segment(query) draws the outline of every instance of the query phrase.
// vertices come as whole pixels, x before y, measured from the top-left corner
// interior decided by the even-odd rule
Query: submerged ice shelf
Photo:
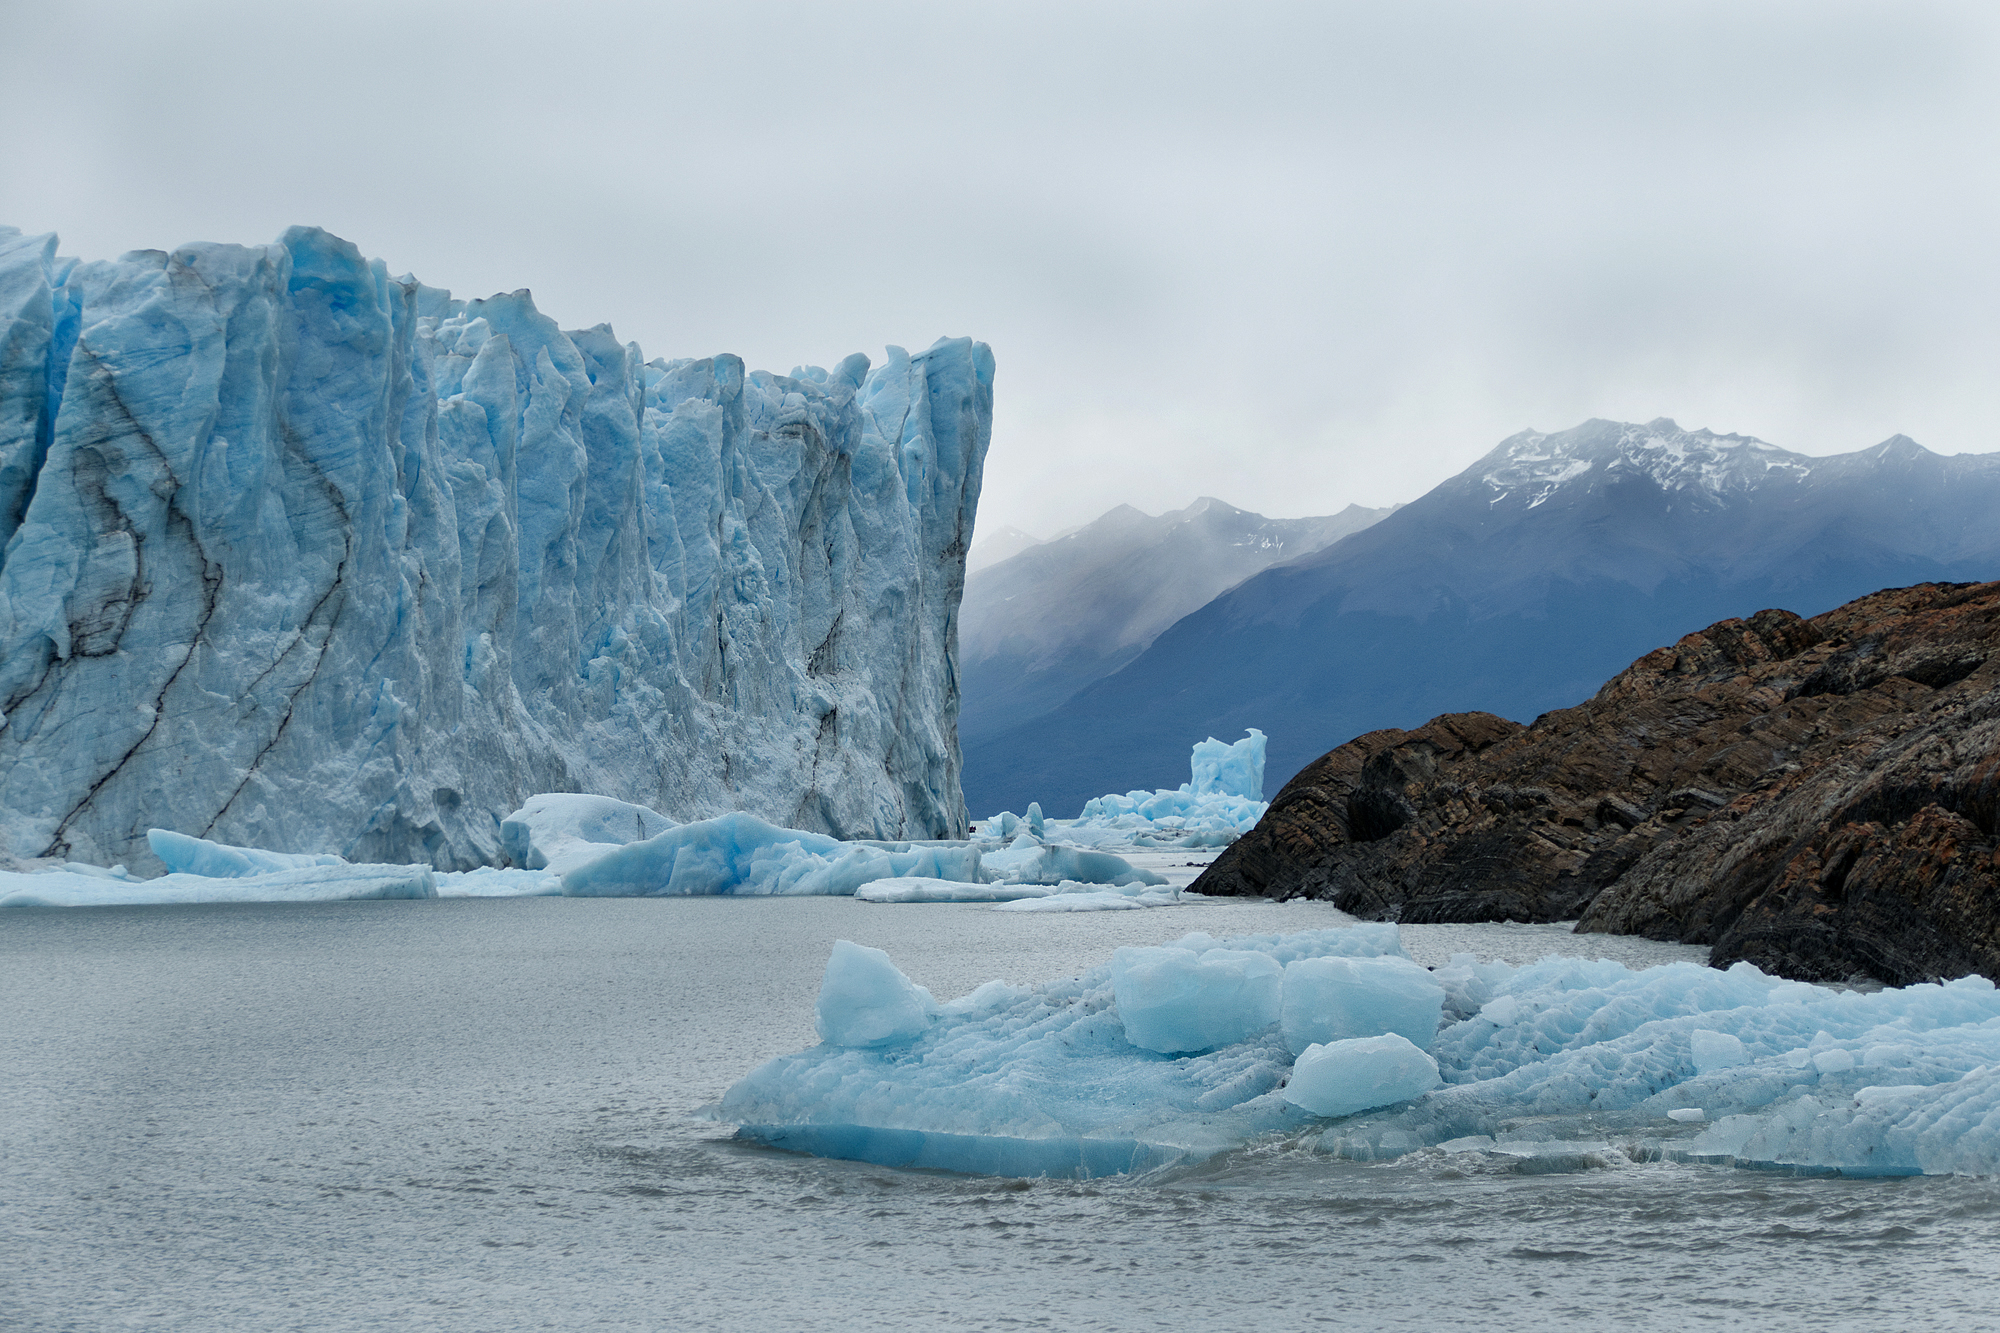
[[[715,1111],[745,1137],[778,1147],[887,1164],[1015,1176],[1111,1174],[1204,1157],[1274,1136],[1367,1161],[1432,1150],[1600,1162],[1664,1157],[1853,1174],[2000,1174],[2000,993],[1982,977],[1866,993],[1777,980],[1744,963],[1722,972],[1685,962],[1647,968],[1553,956],[1521,967],[1464,954],[1429,972],[1407,961],[1393,924],[1216,941],[1197,934],[1164,949],[1126,949],[1084,976],[1034,986],[992,981],[953,1002],[914,1002],[890,960],[837,949],[821,995],[820,1046],[764,1064],[730,1089]]]

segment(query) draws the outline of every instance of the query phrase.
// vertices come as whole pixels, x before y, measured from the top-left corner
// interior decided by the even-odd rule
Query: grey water
[[[812,1043],[811,1007],[828,947],[837,936],[884,948],[942,1000],[996,976],[1025,982],[1083,971],[1119,944],[1309,928],[1345,920],[1324,906],[1228,904],[1062,915],[1009,914],[962,906],[871,906],[842,899],[524,900],[12,911],[0,919],[0,1328],[26,1330],[1118,1329],[1981,1328],[2000,1322],[2000,1183],[1969,1179],[1827,1180],[1652,1161],[1533,1176],[1497,1156],[1421,1154],[1383,1165],[1338,1161],[1293,1144],[1272,1144],[1135,1179],[1000,1181],[799,1157],[740,1144],[696,1112],[760,1061]],[[1466,947],[1517,961],[1557,948],[1648,962],[1686,952],[1532,926],[1406,928],[1420,962]]]

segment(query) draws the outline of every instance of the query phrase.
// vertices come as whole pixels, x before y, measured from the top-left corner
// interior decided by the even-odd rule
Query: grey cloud
[[[656,356],[732,350],[773,369],[962,332],[993,343],[1001,375],[985,520],[1048,533],[1126,500],[1157,513],[1205,492],[1277,516],[1410,498],[1523,425],[1562,429],[1589,415],[1677,418],[1817,452],[1856,448],[1903,430],[1941,451],[2000,449],[1995,264],[1996,19],[1979,4],[825,5],[110,4],[10,7],[0,73],[0,219],[64,232],[66,251],[94,256],[194,239],[265,241],[293,222],[317,222],[430,281],[471,293],[526,286],[567,325],[609,321]]]

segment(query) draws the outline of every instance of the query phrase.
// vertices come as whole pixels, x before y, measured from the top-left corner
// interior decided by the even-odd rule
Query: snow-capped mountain
[[[969,338],[784,376],[748,371],[736,356],[649,362],[605,327],[563,332],[522,291],[468,302],[402,277],[327,232],[295,227],[273,246],[195,245],[87,263],[56,256],[55,238],[0,228],[0,827],[16,854],[150,865],[149,824],[242,844],[465,869],[498,856],[501,818],[533,792],[596,791],[686,818],[743,808],[780,824],[850,836],[962,836],[952,635],[991,422],[993,357]]]
[[[1561,433],[1524,432],[1375,526],[1251,577],[1169,628],[1140,656],[1028,727],[968,741],[966,762],[976,809],[1034,798],[1060,813],[1115,783],[1162,780],[1173,771],[1180,736],[1267,731],[1272,788],[1327,749],[1375,727],[1416,725],[1441,712],[1483,709],[1523,720],[1581,699],[1640,654],[1692,627],[1776,605],[1809,616],[1881,587],[2000,576],[2000,454],[1940,457],[1901,435],[1856,454],[1808,458],[1744,436],[1687,431],[1665,418],[1642,425],[1595,420]]]
[[[1273,520],[1205,496],[1186,508],[1154,517],[1122,505],[1085,526],[969,574],[959,625],[963,686],[960,732],[967,744],[1039,715],[1137,656],[1162,630],[1233,585],[1269,566],[1310,552],[1376,521],[1389,510],[1351,506],[1334,516]],[[967,796],[975,816],[985,815],[974,776]]]

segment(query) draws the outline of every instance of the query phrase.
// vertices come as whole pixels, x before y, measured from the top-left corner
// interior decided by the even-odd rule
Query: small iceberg
[[[1084,976],[1032,986],[995,981],[938,1006],[872,950],[861,982],[834,982],[860,965],[843,952],[831,964],[817,1015],[824,1044],[762,1065],[728,1090],[717,1110],[749,1140],[822,1155],[986,1174],[1092,1176],[1199,1159],[1275,1136],[1342,1157],[1380,1161],[1421,1150],[1523,1154],[1538,1170],[1579,1169],[1564,1163],[1671,1159],[1857,1175],[2000,1174],[2000,992],[1982,976],[1867,993],[1779,980],[1741,962],[1724,972],[1685,962],[1647,968],[1553,956],[1519,967],[1462,954],[1432,971],[1409,962],[1393,924],[1218,941],[1197,933],[1160,949],[1124,949]],[[826,1035],[848,1030],[843,1005],[892,1007],[901,1019],[853,1018],[865,1044]]]
[[[1231,744],[1210,737],[1194,746],[1190,757],[1191,779],[1178,788],[1108,794],[1091,799],[1075,820],[1045,820],[1037,803],[1026,817],[1004,811],[984,823],[987,835],[1007,839],[1028,828],[1036,837],[1053,837],[1074,845],[1101,848],[1221,848],[1250,831],[1269,807],[1262,797],[1267,736],[1253,727],[1244,738]]]

